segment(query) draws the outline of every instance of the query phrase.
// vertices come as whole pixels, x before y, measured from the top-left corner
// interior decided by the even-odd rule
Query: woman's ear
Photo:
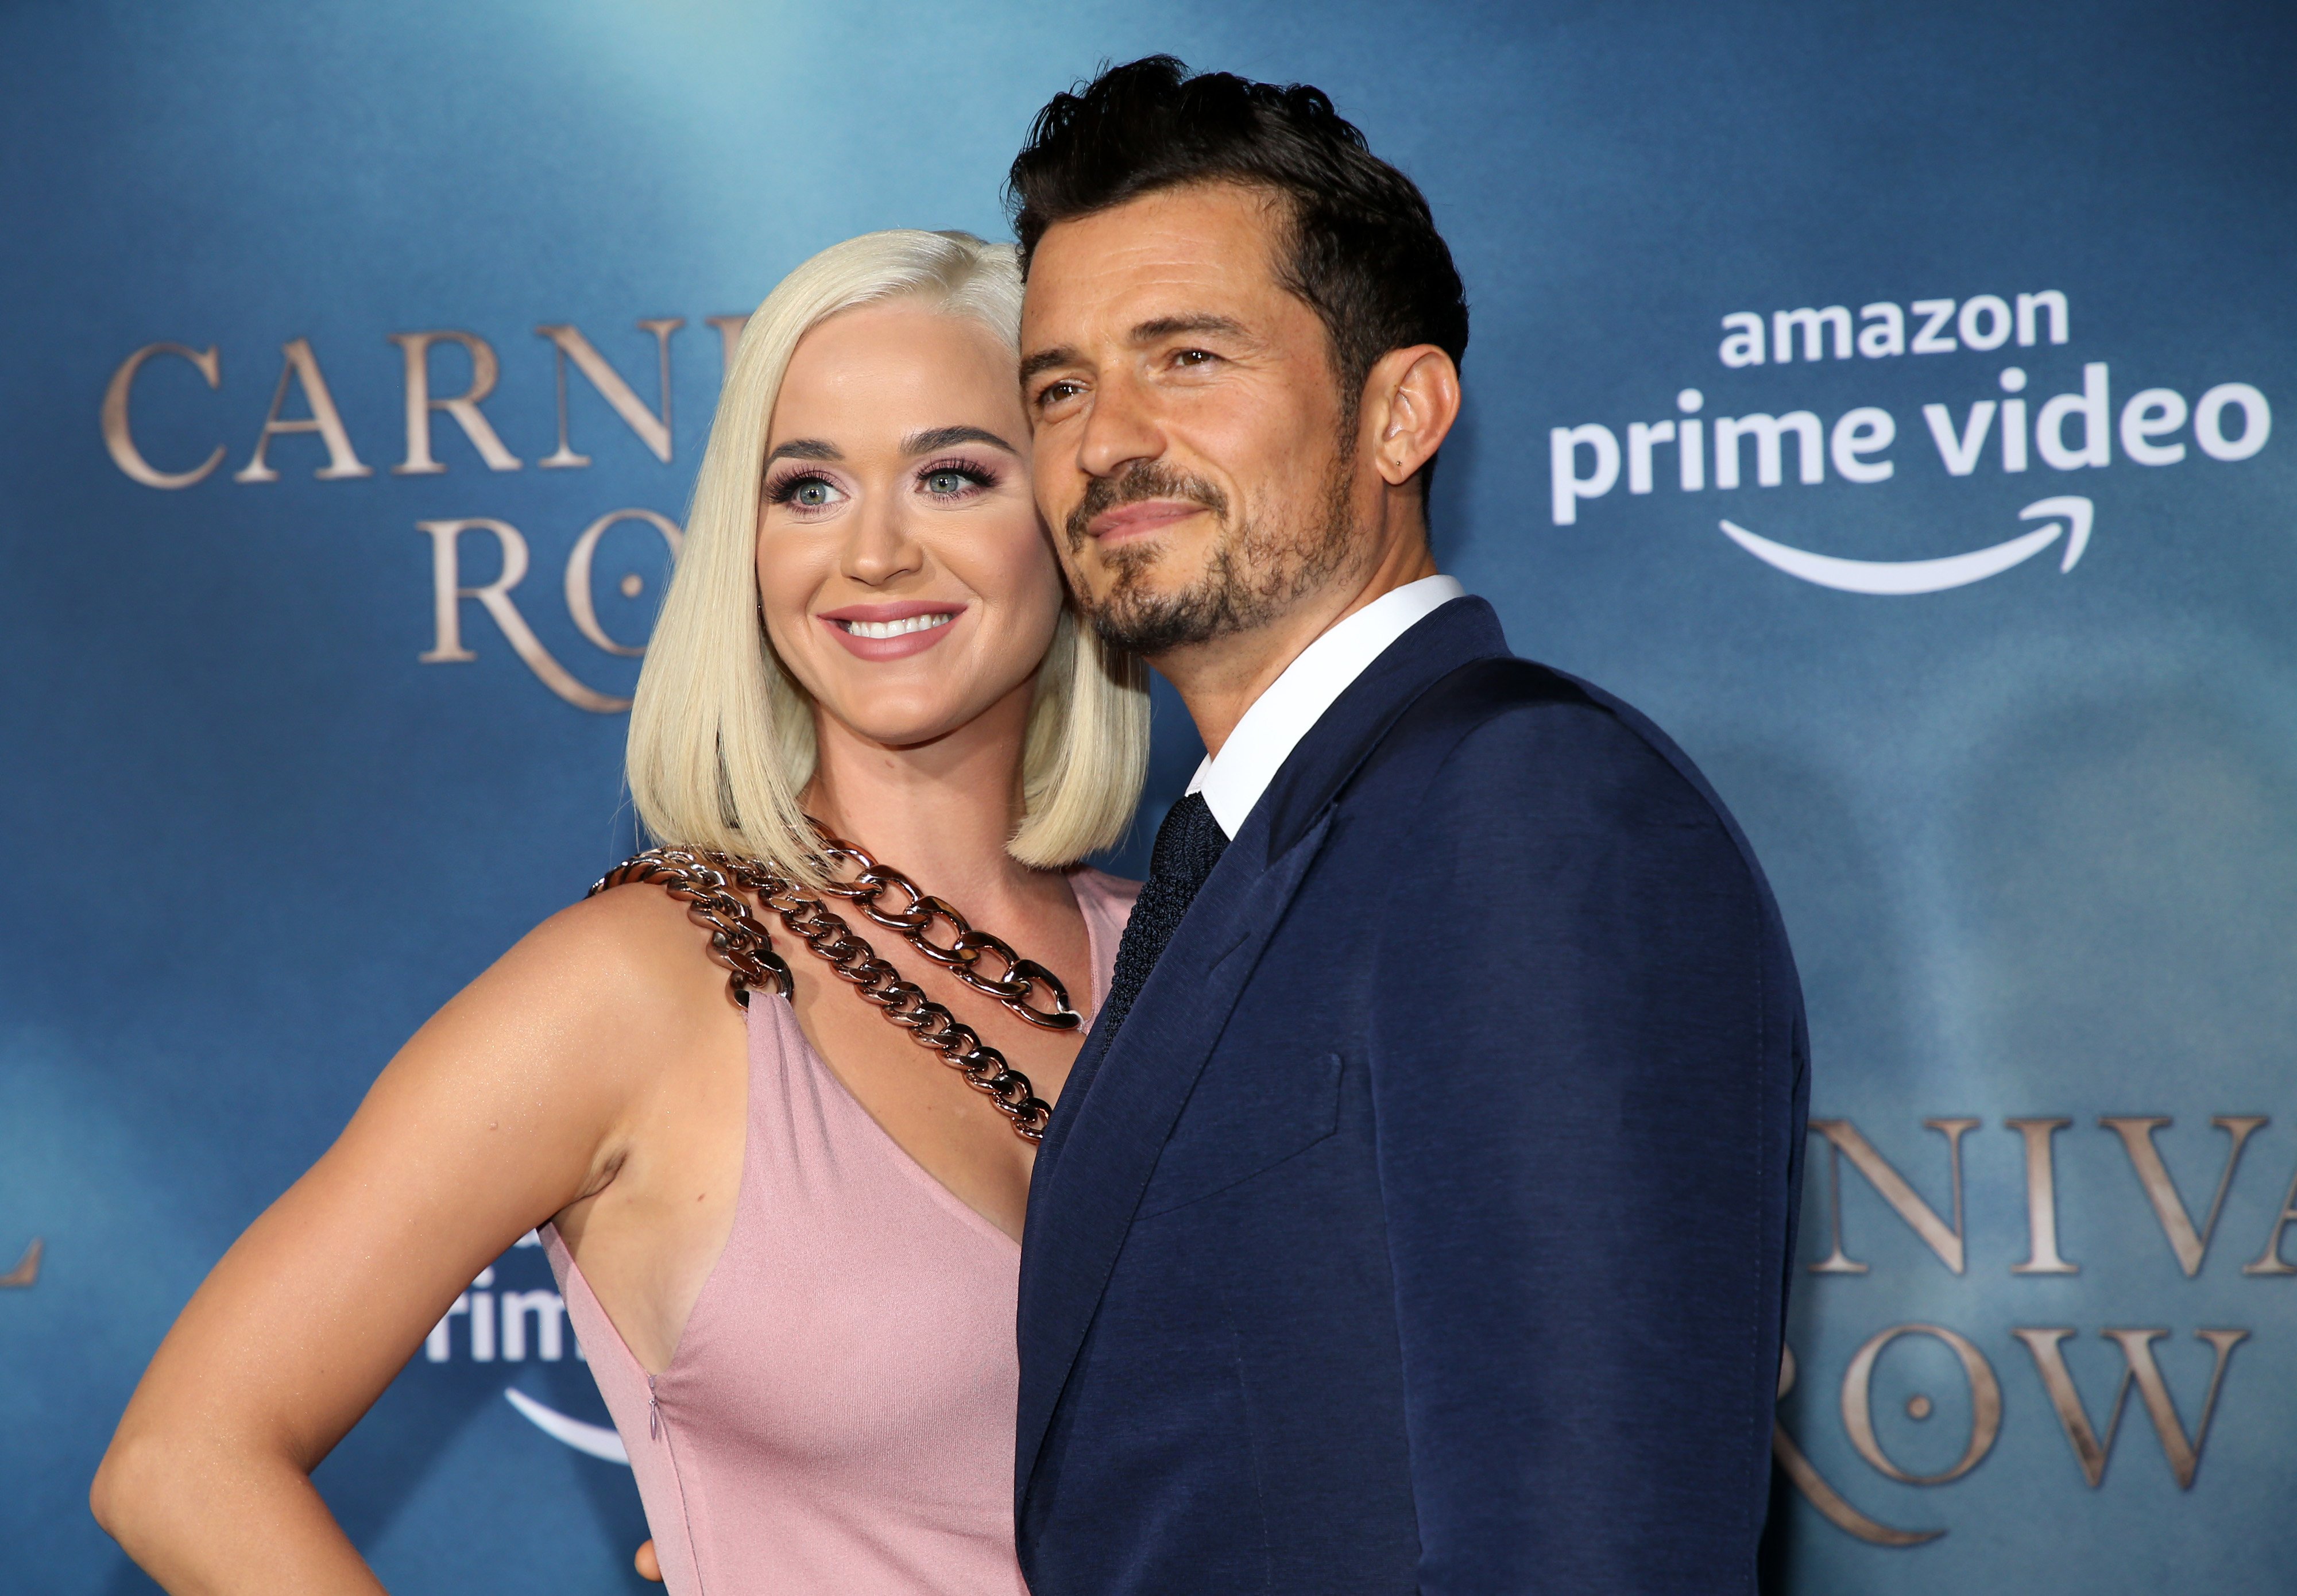
[[[1457,367],[1448,354],[1436,346],[1424,344],[1391,350],[1373,366],[1365,384],[1363,412],[1374,466],[1388,486],[1400,486],[1411,480],[1437,450],[1458,417],[1461,399]]]

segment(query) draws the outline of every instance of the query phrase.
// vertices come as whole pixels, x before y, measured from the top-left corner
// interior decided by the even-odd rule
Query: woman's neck
[[[1025,683],[967,725],[926,745],[895,748],[870,741],[829,716],[816,712],[817,768],[804,797],[808,811],[832,834],[912,878],[922,891],[946,898],[976,923],[993,926],[1000,912],[1022,911],[1048,891],[1066,892],[1058,876],[1021,865],[1005,847],[1022,816],[1021,763],[1034,684]]]

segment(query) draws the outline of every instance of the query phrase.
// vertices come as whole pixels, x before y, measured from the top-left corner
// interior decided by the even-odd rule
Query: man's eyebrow
[[[1157,317],[1134,325],[1128,333],[1129,341],[1135,344],[1144,344],[1172,337],[1198,333],[1214,333],[1235,338],[1248,338],[1247,327],[1233,318],[1209,312]],[[1073,349],[1064,346],[1033,352],[1021,360],[1019,371],[1023,384],[1045,371],[1082,363],[1082,357]]]
[[[820,440],[800,439],[786,441],[774,448],[767,457],[767,465],[782,458],[794,458],[829,462],[841,461],[844,457],[833,444]]]
[[[1137,344],[1191,333],[1218,333],[1233,337],[1247,336],[1243,325],[1230,317],[1210,312],[1157,318],[1135,325],[1130,331],[1130,341]]]
[[[1043,371],[1080,363],[1080,358],[1074,350],[1066,346],[1036,351],[1025,357],[1020,363],[1019,376],[1024,385]]]
[[[1019,452],[1003,439],[982,428],[967,425],[953,425],[914,432],[903,439],[902,448],[905,455],[915,456],[943,450],[965,443],[983,443],[1017,456]]]

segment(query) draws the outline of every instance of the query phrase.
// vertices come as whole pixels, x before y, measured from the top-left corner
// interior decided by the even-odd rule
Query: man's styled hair
[[[1286,202],[1289,236],[1277,242],[1280,282],[1314,310],[1330,335],[1345,414],[1353,418],[1369,369],[1391,350],[1432,343],[1460,363],[1469,339],[1469,316],[1461,278],[1421,192],[1404,173],[1371,153],[1362,132],[1338,114],[1327,95],[1309,85],[1280,86],[1218,72],[1194,74],[1172,55],[1156,55],[1106,70],[1077,92],[1058,94],[1042,109],[1009,174],[1008,192],[1025,275],[1035,249],[1050,226],[1107,210],[1148,193],[1193,184],[1227,182],[1270,192]]]

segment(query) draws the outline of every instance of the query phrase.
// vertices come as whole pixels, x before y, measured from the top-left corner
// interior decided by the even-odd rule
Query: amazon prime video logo
[[[2149,469],[2178,466],[2194,457],[2232,464],[2257,456],[2272,436],[2272,407],[2262,390],[2244,381],[2217,382],[2191,400],[2177,389],[2147,386],[2123,397],[2108,361],[2082,361],[2077,388],[2030,399],[2025,367],[2006,364],[1991,374],[2001,395],[1914,406],[1931,448],[1908,450],[1908,472],[1938,472],[1947,479],[2102,470],[2120,461]],[[1865,488],[1898,477],[1899,415],[1879,405],[1853,405],[1828,421],[1813,407],[1707,416],[1707,397],[1696,387],[1678,393],[1675,416],[1614,427],[1597,422],[1551,428],[1551,520],[1558,527],[1576,524],[1587,506],[1622,488],[1628,496],[1783,488],[1791,456],[1797,486],[1835,480]],[[2062,291],[1865,304],[1854,318],[1848,306],[1725,315],[1717,357],[1726,368],[1903,358],[2034,347],[2037,359],[2071,340],[2071,305]],[[1955,588],[2006,572],[2063,539],[2059,570],[2071,572],[2087,549],[2095,513],[2089,493],[2038,496],[2017,514],[2042,525],[1943,556],[1899,560],[1856,559],[1805,546],[1830,540],[1815,531],[1785,541],[1741,524],[1758,518],[1751,504],[1717,523],[1730,542],[1781,572],[1822,587],[1868,595],[1908,596]]]

